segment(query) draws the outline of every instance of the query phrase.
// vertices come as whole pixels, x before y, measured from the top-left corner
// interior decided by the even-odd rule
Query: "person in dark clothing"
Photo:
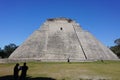
[[[68,64],[70,61],[69,57],[67,60]]]
[[[21,68],[22,72],[21,73],[20,80],[26,80],[26,76],[28,68],[28,65],[27,67],[25,62]]]
[[[19,76],[19,72],[20,68],[19,67],[19,63],[17,63],[14,68],[14,75],[13,73],[14,77],[14,80],[18,80]]]

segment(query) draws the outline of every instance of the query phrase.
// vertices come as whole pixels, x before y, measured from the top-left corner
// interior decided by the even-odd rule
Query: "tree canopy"
[[[116,45],[109,48],[120,58],[120,38],[118,39],[117,38],[114,42]]]
[[[0,47],[0,57],[3,58],[8,58],[11,54],[18,46],[12,43],[8,44],[10,45],[6,45],[5,44],[4,49],[1,49]]]
[[[113,42],[116,43],[118,45],[120,45],[120,38],[118,39],[117,39]]]

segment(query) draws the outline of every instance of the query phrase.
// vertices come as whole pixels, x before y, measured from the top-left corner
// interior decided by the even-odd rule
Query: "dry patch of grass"
[[[120,71],[120,61],[105,61],[104,63],[97,61],[99,62],[88,62],[72,63],[63,63],[57,62],[59,63],[49,62],[51,63],[47,62],[31,62],[27,63],[27,64],[29,68],[28,72],[28,76],[31,76],[32,78],[41,77],[48,77],[53,78],[59,80],[119,80],[120,78],[119,79]],[[12,75],[13,71],[13,66],[14,68],[15,63],[10,63],[6,64],[0,64],[0,76]],[[22,63],[19,64],[22,65]]]

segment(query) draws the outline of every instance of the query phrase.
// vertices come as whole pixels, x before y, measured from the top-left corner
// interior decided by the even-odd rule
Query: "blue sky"
[[[10,43],[14,43],[18,45],[19,45],[25,41],[32,33],[40,27],[45,20],[49,18],[60,17],[66,17],[75,20],[81,25],[83,29],[87,30],[90,32],[99,40],[104,44],[107,46],[111,46],[114,45],[114,40],[120,37],[120,0],[0,0],[0,47],[2,47],[2,48],[6,45]]]

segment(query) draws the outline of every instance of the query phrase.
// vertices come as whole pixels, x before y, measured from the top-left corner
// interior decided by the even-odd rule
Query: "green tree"
[[[4,51],[0,48],[0,58],[4,58],[5,56],[5,55]]]
[[[118,45],[120,45],[120,38],[118,39],[117,39],[113,42],[116,43]]]
[[[118,39],[117,39],[113,42],[117,44],[116,45],[109,48],[120,58],[120,38]]]
[[[11,43],[11,44],[5,46],[3,50],[5,54],[5,57],[8,58],[11,54],[18,46],[14,45],[16,44]]]
[[[113,46],[110,48],[120,59],[120,46],[119,46],[115,45],[117,46]]]

